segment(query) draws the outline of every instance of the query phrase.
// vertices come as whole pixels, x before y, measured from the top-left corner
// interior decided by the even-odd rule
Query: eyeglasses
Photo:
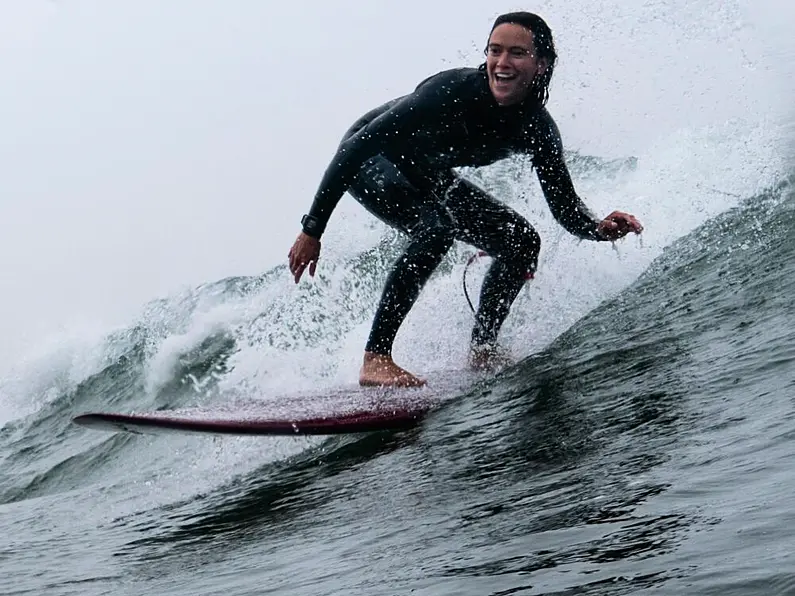
[[[518,46],[513,46],[507,49],[500,45],[496,44],[489,44],[484,51],[487,56],[494,57],[500,57],[506,50],[512,58],[522,58],[530,56],[534,53],[532,49],[525,48]]]

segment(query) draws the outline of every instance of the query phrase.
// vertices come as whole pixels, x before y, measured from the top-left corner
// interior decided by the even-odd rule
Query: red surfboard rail
[[[162,412],[131,414],[109,413],[86,413],[72,418],[76,424],[97,430],[143,434],[169,432],[167,431],[241,435],[265,435],[276,436],[299,435],[329,435],[409,428],[416,425],[431,408],[431,403],[421,406],[388,410],[365,411],[311,418],[262,418],[254,416],[207,418],[206,413],[201,417],[190,417],[190,411],[183,411],[177,416]]]

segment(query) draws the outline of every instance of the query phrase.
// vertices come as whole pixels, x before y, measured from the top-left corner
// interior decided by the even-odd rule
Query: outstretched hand
[[[613,241],[621,238],[631,232],[639,235],[643,230],[643,226],[633,215],[619,211],[614,211],[600,222],[597,228],[597,233],[604,239]]]
[[[308,265],[310,276],[314,276],[320,252],[321,245],[320,240],[301,232],[290,250],[288,254],[289,266],[291,272],[294,276],[296,285],[299,281]]]

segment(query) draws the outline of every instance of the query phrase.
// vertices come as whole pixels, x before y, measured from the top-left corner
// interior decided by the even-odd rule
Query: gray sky
[[[487,30],[496,14],[517,8],[517,4],[466,0],[379,2],[152,0],[10,1],[0,2],[0,130],[0,260],[4,312],[0,317],[0,329],[6,336],[56,326],[75,317],[118,317],[178,287],[238,274],[256,274],[282,261],[341,134],[360,114],[387,99],[410,91],[419,80],[443,68],[479,64]],[[716,0],[644,3],[643,13],[619,0],[576,3],[537,2],[532,8],[550,21],[561,56],[550,107],[562,128],[567,145],[603,155],[632,153],[669,129],[781,108],[786,93],[773,82],[779,61],[795,56],[781,10],[792,11],[788,3],[755,4],[751,25],[749,7]]]
[[[455,9],[453,2],[435,4],[431,11],[419,2],[404,2],[390,10],[375,3],[271,2],[146,1],[126,2],[48,2],[0,3],[0,78],[3,82],[0,161],[2,223],[0,260],[7,325],[32,324],[80,314],[118,313],[187,283],[197,283],[235,274],[255,274],[283,259],[341,133],[364,109],[411,88],[418,79],[455,61],[483,33],[494,13]],[[417,22],[411,15],[424,14],[427,20]]]

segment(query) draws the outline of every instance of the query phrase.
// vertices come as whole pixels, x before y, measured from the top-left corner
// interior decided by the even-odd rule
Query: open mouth
[[[517,74],[505,73],[494,73],[493,77],[496,82],[505,84],[509,83],[517,78]]]

